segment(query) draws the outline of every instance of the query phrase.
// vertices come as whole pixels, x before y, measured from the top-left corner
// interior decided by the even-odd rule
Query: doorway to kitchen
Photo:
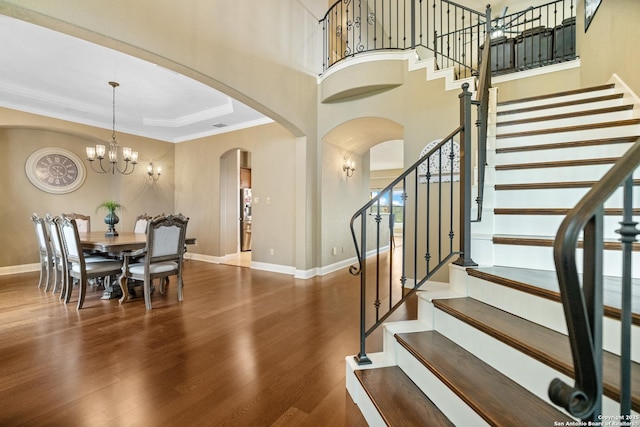
[[[227,152],[221,159],[221,225],[220,234],[223,263],[243,267],[250,267],[251,263],[252,235],[252,187],[251,164],[251,152],[240,149],[235,149]]]

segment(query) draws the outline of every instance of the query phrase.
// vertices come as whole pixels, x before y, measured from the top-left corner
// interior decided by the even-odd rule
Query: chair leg
[[[48,273],[46,270],[46,264],[45,264],[43,259],[41,259],[41,265],[40,276],[38,284],[38,288],[42,288],[42,287],[45,283],[45,278],[49,279],[48,278]]]
[[[69,291],[68,289],[70,280],[68,273],[64,268],[61,272],[61,287],[59,299],[65,301],[63,302],[67,302],[66,300],[66,296]]]
[[[147,310],[151,310],[152,309],[151,298],[151,279],[149,278],[145,278],[143,285],[143,290],[145,302],[145,305]]]
[[[85,297],[87,284],[87,278],[85,277],[81,277],[79,281],[79,295],[78,299],[77,310],[81,309],[83,305]]]
[[[177,285],[178,301],[183,301],[183,284],[182,275],[180,272],[177,277]]]

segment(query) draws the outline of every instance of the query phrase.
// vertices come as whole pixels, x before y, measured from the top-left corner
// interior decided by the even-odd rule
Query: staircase
[[[494,116],[495,130],[488,161],[496,170],[488,171],[484,205],[491,210],[473,230],[472,256],[481,267],[472,269],[450,266],[449,284],[429,284],[418,295],[418,319],[384,324],[383,352],[369,355],[373,365],[359,366],[352,356],[347,357],[347,389],[370,425],[541,426],[565,425],[573,419],[549,400],[547,390],[554,377],[573,385],[573,364],[552,256],[552,244],[557,229],[564,216],[640,135],[640,119],[634,118],[634,108],[612,84],[574,91],[499,103]],[[621,197],[616,193],[605,206],[605,237],[604,274],[613,277],[605,279],[604,362],[603,414],[615,416],[619,413],[620,375],[618,370],[620,341],[619,308],[619,288],[614,277],[620,275],[619,229]],[[632,349],[632,416],[638,416],[640,408],[640,313],[633,314]],[[640,283],[634,283],[634,307],[640,308]],[[639,206],[640,193],[634,193],[634,206]],[[640,425],[640,418],[633,418],[634,425]]]

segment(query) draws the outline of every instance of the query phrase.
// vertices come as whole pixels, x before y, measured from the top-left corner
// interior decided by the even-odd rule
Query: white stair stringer
[[[476,77],[471,77],[458,79],[456,75],[453,67],[446,68],[441,70],[438,69],[434,57],[419,60],[416,55],[409,57],[409,71],[424,69],[426,70],[426,80],[430,81],[443,78],[445,81],[445,91],[461,90],[462,85],[466,83],[469,85],[469,89],[472,93],[476,93]]]

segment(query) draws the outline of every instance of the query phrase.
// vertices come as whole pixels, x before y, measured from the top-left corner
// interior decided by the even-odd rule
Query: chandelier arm
[[[96,169],[94,166],[94,161],[96,160],[89,160],[91,167],[94,172],[102,174],[110,172],[108,171],[110,170],[105,170],[102,164],[102,159],[98,159],[99,161],[100,168],[101,170]]]
[[[123,169],[120,169],[119,165],[115,163],[114,164],[114,169],[117,169],[118,172],[123,175],[129,175],[133,173],[134,172],[136,163],[131,162],[132,167],[130,172],[129,170],[128,172],[130,161],[126,160],[125,161],[125,165]]]

